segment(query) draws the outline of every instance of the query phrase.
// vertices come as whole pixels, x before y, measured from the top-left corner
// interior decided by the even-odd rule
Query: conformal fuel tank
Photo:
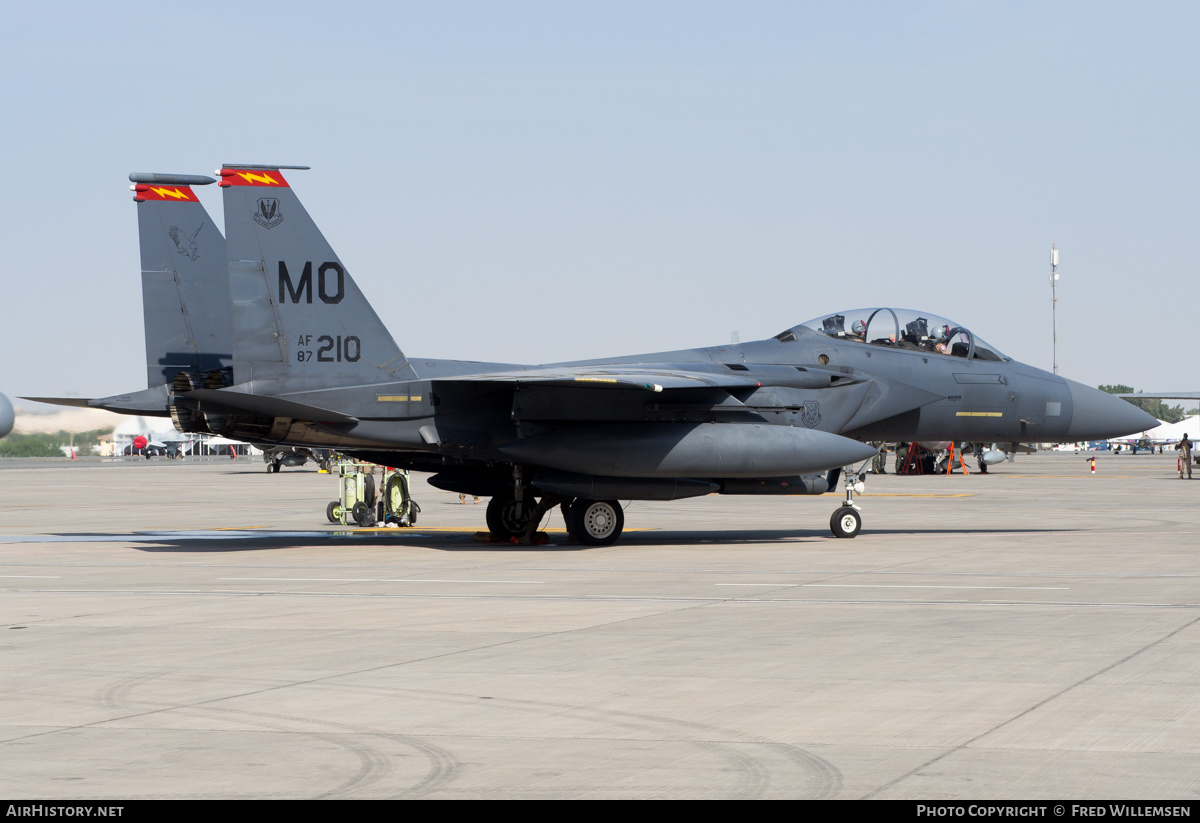
[[[499,450],[514,460],[581,474],[633,477],[750,478],[779,477],[812,473],[864,461],[877,454],[877,449],[848,438],[816,430],[751,423],[644,423],[636,424],[595,424],[564,428],[512,442]]]

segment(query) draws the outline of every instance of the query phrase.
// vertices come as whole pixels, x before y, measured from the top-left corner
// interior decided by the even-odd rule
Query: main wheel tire
[[[574,501],[570,508],[569,533],[580,545],[599,546],[612,544],[621,536],[624,523],[624,514],[619,502],[614,500],[600,501],[583,499]]]
[[[340,523],[340,501],[331,501],[326,508],[327,519],[332,523]]]
[[[536,504],[528,490],[520,504],[510,495],[498,495],[490,498],[486,511],[486,521],[490,532],[498,537],[505,538],[520,536],[527,529]]]
[[[852,507],[846,506],[835,511],[831,517],[830,526],[832,533],[839,538],[853,538],[857,536],[861,529],[862,518],[858,511]]]

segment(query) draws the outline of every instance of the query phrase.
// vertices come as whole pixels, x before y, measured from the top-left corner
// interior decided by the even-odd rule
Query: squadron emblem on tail
[[[168,233],[176,248],[179,253],[193,261],[199,260],[199,250],[195,239],[205,224],[201,223],[198,227],[190,236],[186,234],[177,226],[173,225],[168,229]]]
[[[282,222],[283,217],[279,210],[279,200],[276,198],[262,198],[257,201],[257,208],[252,217],[257,223],[265,228],[272,228]]]

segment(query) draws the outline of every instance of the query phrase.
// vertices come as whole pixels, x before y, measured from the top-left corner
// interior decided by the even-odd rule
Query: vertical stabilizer
[[[386,382],[416,377],[410,364],[276,166],[226,166],[219,171],[224,205],[232,318],[235,383],[278,381],[277,391],[295,391]]]
[[[207,176],[134,173],[130,175],[138,212],[148,387],[170,384],[179,372],[204,373],[231,366],[232,350],[225,240],[190,186],[217,182]]]

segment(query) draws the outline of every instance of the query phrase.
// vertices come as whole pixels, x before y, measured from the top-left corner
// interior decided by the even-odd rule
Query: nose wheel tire
[[[848,506],[837,509],[831,517],[830,526],[832,533],[839,538],[852,538],[857,536],[861,529],[862,520],[861,516],[857,510]]]
[[[576,500],[570,508],[570,531],[575,540],[583,545],[599,546],[612,544],[619,538],[623,529],[624,519],[623,511],[618,501],[612,501]]]

